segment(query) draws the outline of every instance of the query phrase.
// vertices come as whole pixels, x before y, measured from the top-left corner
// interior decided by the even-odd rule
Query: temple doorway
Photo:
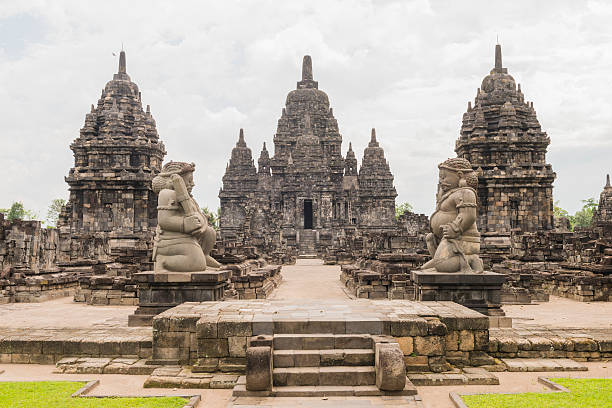
[[[304,229],[313,229],[313,215],[312,200],[308,199],[307,199],[305,200],[304,201]]]

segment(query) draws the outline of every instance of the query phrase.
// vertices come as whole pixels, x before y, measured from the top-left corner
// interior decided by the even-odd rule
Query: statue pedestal
[[[411,271],[411,278],[415,285],[415,299],[419,301],[452,301],[488,316],[504,316],[505,314],[501,308],[501,288],[506,279],[505,275],[486,271],[480,274],[470,273],[442,273],[424,270]]]
[[[171,308],[186,302],[197,302],[222,300],[231,271],[227,270],[209,270],[200,272],[179,273],[156,273],[152,271],[143,272],[134,274],[134,278],[138,284],[139,307],[134,314],[128,317],[128,326],[151,326],[153,317]]]

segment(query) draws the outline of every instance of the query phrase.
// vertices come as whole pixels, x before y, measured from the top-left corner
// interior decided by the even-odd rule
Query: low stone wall
[[[569,269],[577,266],[571,263],[545,262],[523,262],[512,260],[495,265],[493,271],[508,275],[508,281],[503,294],[504,299],[503,303],[530,303],[530,301],[548,301],[548,295],[558,296],[586,302],[593,301],[612,301],[612,276],[581,269]]]
[[[554,329],[528,330],[507,328],[505,329],[489,329],[489,335],[488,352],[491,356],[499,358],[570,358],[577,361],[596,361],[612,359],[612,329]]]
[[[415,300],[415,289],[411,280],[410,271],[418,269],[429,257],[422,254],[409,254],[395,253],[393,254],[379,254],[376,260],[361,260],[358,264],[342,265],[340,280],[357,298],[380,299],[396,299]]]
[[[28,276],[21,273],[16,273],[11,276],[11,279],[0,279],[0,304],[16,302],[19,303],[40,302],[73,295],[78,286],[78,278],[79,274],[74,272],[61,272]]]
[[[544,274],[542,287],[548,293],[552,295],[568,298],[584,302],[599,301],[612,301],[612,276],[603,276],[586,271],[564,271],[560,270],[550,274]]]
[[[406,366],[409,371],[448,371],[451,363],[456,366],[495,364],[487,354],[489,321],[487,317],[452,302],[413,302],[379,301],[373,308],[371,302],[357,300],[345,301],[318,301],[299,303],[279,301],[232,301],[209,303],[186,303],[164,312],[153,319],[153,362],[161,364],[185,364],[194,365],[194,371],[243,372],[245,367],[247,342],[250,337],[259,335],[292,334],[356,334],[389,335],[396,338],[403,352]],[[306,317],[316,312],[318,318]]]
[[[152,344],[150,330],[137,328],[89,329],[45,329],[3,328],[0,334],[0,363],[5,364],[53,364],[66,357],[104,357],[149,358],[152,353]]]
[[[282,282],[281,265],[271,265],[258,270],[253,271],[243,276],[233,276],[231,279],[234,288],[238,294],[238,299],[266,299],[271,293]]]
[[[83,277],[79,278],[79,286],[76,290],[74,297],[74,302],[83,302],[89,305],[125,305],[134,306],[138,305],[137,289],[137,285],[132,278],[117,276],[93,276],[89,277]]]

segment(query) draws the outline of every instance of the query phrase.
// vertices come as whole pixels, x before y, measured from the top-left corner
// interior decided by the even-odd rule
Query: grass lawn
[[[470,408],[575,408],[597,408],[612,407],[612,379],[583,379],[555,378],[550,380],[569,389],[571,393],[534,393],[512,394],[494,394],[466,395],[461,397],[466,405]]]
[[[183,398],[175,397],[149,398],[71,398],[71,394],[84,386],[86,382],[47,381],[43,382],[0,382],[0,408],[87,408],[91,407],[110,408],[181,408],[186,404],[187,400]]]

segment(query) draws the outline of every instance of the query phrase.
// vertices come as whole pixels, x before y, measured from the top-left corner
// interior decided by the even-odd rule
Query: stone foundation
[[[415,287],[415,300],[422,301],[452,301],[489,316],[505,316],[501,306],[501,287],[505,280],[505,275],[486,271],[482,273],[443,273],[427,270],[411,271],[411,277]]]
[[[238,294],[238,299],[266,299],[271,293],[282,282],[281,265],[271,265],[242,276],[233,276],[231,280],[234,288]]]
[[[69,272],[63,273],[56,273],[27,276],[21,273],[15,273],[10,279],[0,279],[0,304],[16,302],[19,303],[29,303],[42,302],[63,297],[72,296],[78,288],[78,274]]]
[[[185,364],[194,365],[194,370],[202,371],[243,372],[246,364],[247,339],[258,335],[326,333],[333,334],[356,334],[389,335],[396,338],[402,350],[407,371],[445,371],[450,369],[449,362],[456,366],[493,364],[492,359],[487,355],[489,322],[487,317],[452,302],[428,302],[382,301],[372,304],[368,301],[307,301],[300,304],[284,301],[240,301],[231,300],[223,302],[197,303],[184,303],[153,318],[153,362],[161,364]]]
[[[491,356],[499,358],[568,358],[578,361],[599,361],[612,359],[612,329],[533,329],[527,330],[506,328],[508,329],[490,329],[489,334],[488,352]]]
[[[209,270],[201,272],[169,273],[158,273],[151,271],[138,273],[133,276],[138,283],[138,308],[133,315],[129,315],[128,326],[146,326],[151,324],[153,317],[164,311],[186,302],[194,302],[222,300],[229,284],[228,280],[231,273],[227,270]]]
[[[379,299],[396,299],[415,300],[415,291],[410,272],[426,262],[430,258],[422,254],[408,254],[397,253],[393,254],[379,254],[376,260],[363,260],[357,264],[342,265],[340,279],[353,295],[358,298]]]
[[[94,276],[90,277],[83,277],[79,278],[79,285],[74,295],[74,301],[87,303],[89,305],[125,305],[134,306],[138,305],[137,288],[136,282],[130,278],[124,277],[100,276]]]

